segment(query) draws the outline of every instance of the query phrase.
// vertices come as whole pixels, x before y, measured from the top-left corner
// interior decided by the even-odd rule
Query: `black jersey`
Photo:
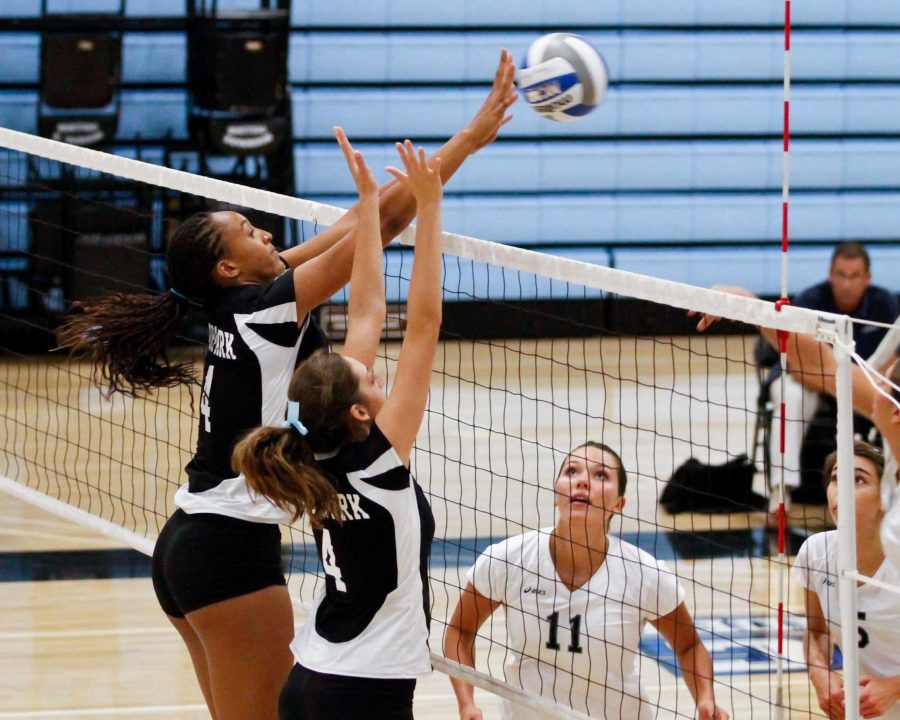
[[[337,454],[319,459],[319,465],[336,486],[342,522],[330,519],[314,535],[325,575],[325,588],[318,598],[309,619],[292,644],[296,660],[305,667],[318,672],[371,678],[410,678],[431,672],[428,644],[429,602],[427,567],[435,527],[434,518],[422,490],[376,423],[365,441],[344,447]]]
[[[269,284],[237,286],[223,289],[208,301],[206,309],[209,336],[199,408],[200,412],[196,454],[186,468],[190,483],[176,495],[176,505],[188,512],[212,512],[247,519],[264,519],[271,508],[270,503],[248,496],[243,478],[237,477],[230,464],[234,446],[248,431],[261,425],[276,425],[283,421],[287,400],[287,389],[296,366],[318,348],[328,345],[324,335],[309,315],[298,325],[293,270],[287,270]],[[284,513],[277,513],[271,520],[281,520]]]

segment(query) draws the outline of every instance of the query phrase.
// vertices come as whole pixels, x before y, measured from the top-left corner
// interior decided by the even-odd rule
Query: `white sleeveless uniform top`
[[[310,670],[328,674],[383,679],[410,679],[432,672],[429,645],[430,602],[427,568],[435,526],[433,516],[424,493],[376,423],[366,440],[344,447],[338,453],[319,458],[319,465],[336,486],[343,522],[328,519],[322,529],[313,531],[325,575],[324,589],[320,592],[306,622],[291,644],[296,661]]]
[[[638,647],[646,621],[672,613],[684,599],[684,592],[675,575],[645,551],[611,536],[605,562],[585,585],[571,592],[558,577],[550,555],[549,540],[553,528],[542,528],[487,547],[468,574],[468,579],[479,593],[505,607],[507,634],[506,681],[594,717],[621,720],[653,718],[652,706],[642,698],[638,669]],[[504,720],[537,720],[545,717],[544,713],[501,699],[501,713]]]
[[[284,420],[287,403],[287,389],[296,366],[320,347],[327,347],[327,339],[308,314],[298,326],[293,270],[286,271],[266,285],[244,285],[220,289],[206,303],[205,309],[209,330],[209,339],[199,406],[200,412],[196,453],[186,468],[189,481],[176,492],[175,505],[187,513],[213,513],[253,522],[290,523],[291,514],[278,508],[267,499],[252,492],[241,475],[236,474],[231,467],[231,456],[235,443],[249,431],[261,425],[278,425]]]
[[[860,676],[900,676],[900,595],[864,583],[858,589],[857,601],[858,621],[858,647]],[[834,641],[840,646],[841,634],[837,562],[837,530],[814,534],[800,548],[791,573],[801,586],[817,594]],[[873,578],[900,587],[900,571],[885,559]],[[895,703],[882,718],[900,720],[900,703]]]

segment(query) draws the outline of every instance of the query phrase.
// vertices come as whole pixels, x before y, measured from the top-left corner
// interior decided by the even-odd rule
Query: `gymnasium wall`
[[[392,141],[408,136],[433,148],[466,122],[486,92],[502,45],[520,58],[532,38],[563,28],[586,36],[605,56],[613,83],[603,106],[580,122],[557,124],[541,119],[520,102],[501,139],[461,170],[447,190],[445,224],[448,230],[696,284],[738,283],[766,295],[778,294],[782,157],[783,0],[624,0],[432,1],[412,0],[295,0],[289,56],[297,194],[342,206],[352,202],[352,184],[330,135],[333,124],[342,124],[377,169],[393,161]],[[791,219],[791,288],[796,291],[825,277],[831,246],[840,239],[865,240],[873,254],[875,282],[900,291],[900,4],[881,0],[808,0],[793,3]],[[122,113],[115,151],[162,162],[164,138],[186,142],[185,37],[177,22],[184,15],[184,0],[130,0],[126,8],[132,22],[124,40]],[[31,132],[36,131],[40,0],[2,0],[0,20],[0,125]],[[50,11],[113,11],[118,3],[106,0],[50,0]],[[257,2],[221,1],[220,8],[257,7]],[[187,152],[176,160],[189,168],[194,160]]]

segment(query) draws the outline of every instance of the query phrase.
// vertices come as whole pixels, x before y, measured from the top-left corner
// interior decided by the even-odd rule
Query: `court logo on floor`
[[[705,646],[711,652],[715,676],[728,675],[766,674],[775,672],[778,652],[777,616],[756,616],[740,618],[696,618],[695,622],[699,635]],[[803,635],[806,625],[805,617],[786,615],[784,633],[784,672],[806,671],[806,664],[803,658]],[[679,672],[673,650],[649,623],[640,643],[640,649],[643,655],[653,658],[665,669],[677,676]]]

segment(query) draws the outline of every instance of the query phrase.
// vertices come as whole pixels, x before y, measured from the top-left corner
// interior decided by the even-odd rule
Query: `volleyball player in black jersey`
[[[380,249],[376,238],[359,237],[352,271],[347,338],[341,354],[318,352],[298,367],[289,387],[288,422],[282,427],[263,427],[252,433],[235,447],[234,462],[252,488],[295,517],[308,514],[325,573],[325,588],[291,646],[296,663],[279,701],[282,720],[400,720],[411,718],[415,678],[430,672],[427,563],[435,522],[423,493],[408,469],[411,450],[424,414],[442,315],[439,160],[430,167],[423,150],[397,144],[407,172],[389,169],[416,196],[418,211],[415,257],[408,295],[407,325],[390,394],[385,394],[385,382],[372,371],[385,319],[385,301]]]
[[[188,302],[202,303],[209,321],[209,341],[199,406],[199,435],[196,453],[187,467],[188,483],[177,495],[178,509],[162,531],[154,554],[153,579],[159,602],[187,645],[213,720],[270,720],[275,717],[278,693],[293,664],[287,647],[293,635],[293,617],[280,561],[279,520],[291,517],[251,492],[231,468],[232,447],[248,428],[283,420],[288,384],[295,366],[327,342],[308,314],[349,280],[355,242],[364,215],[384,244],[408,225],[416,211],[416,199],[404,182],[392,181],[374,192],[365,178],[367,201],[351,210],[339,223],[302,245],[277,254],[271,237],[234,212],[206,213],[187,219],[168,243],[167,254],[171,290],[163,295],[119,294],[84,303],[59,331],[60,347],[92,354],[103,383],[114,391],[131,393],[195,382],[190,364],[172,363],[166,349],[181,327]],[[492,89],[472,121],[435,153],[442,181],[446,181],[468,156],[494,139],[515,97],[513,59],[503,50]],[[338,136],[350,166],[360,166],[345,138]],[[371,196],[380,208],[372,215]]]

